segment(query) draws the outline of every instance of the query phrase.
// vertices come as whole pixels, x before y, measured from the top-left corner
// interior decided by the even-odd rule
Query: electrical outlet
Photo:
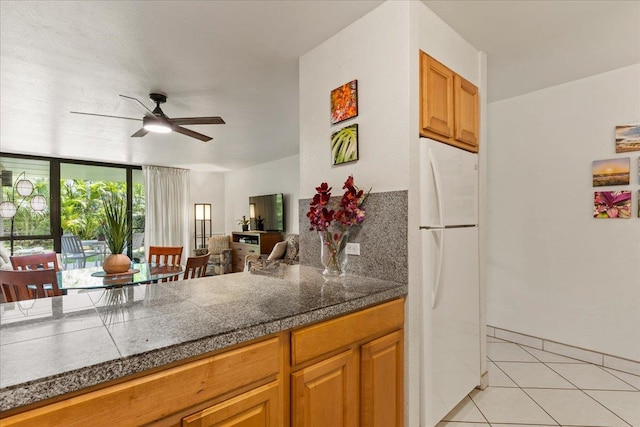
[[[360,244],[358,243],[347,243],[346,246],[346,251],[347,255],[355,255],[359,256],[360,254]]]

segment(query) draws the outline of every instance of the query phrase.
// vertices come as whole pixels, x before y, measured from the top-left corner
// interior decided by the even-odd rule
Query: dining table
[[[126,273],[110,274],[105,273],[101,266],[63,270],[57,272],[58,285],[61,290],[65,291],[70,290],[115,288],[120,287],[140,284],[153,283],[178,276],[184,272],[185,268],[183,265],[157,265],[154,263],[143,262],[139,263],[134,262]]]

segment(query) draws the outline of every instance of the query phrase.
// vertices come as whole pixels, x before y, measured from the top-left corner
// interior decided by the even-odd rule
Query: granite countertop
[[[4,411],[133,374],[215,350],[346,313],[406,295],[407,284],[355,276],[325,281],[319,269],[291,264],[277,277],[246,273],[239,273],[182,281],[127,287],[122,289],[86,291],[59,297],[0,304],[0,411]]]

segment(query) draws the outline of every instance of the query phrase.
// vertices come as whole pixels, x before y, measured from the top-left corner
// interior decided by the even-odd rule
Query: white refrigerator
[[[478,155],[430,139],[420,138],[420,181],[421,215],[420,224],[422,259],[422,284],[421,403],[421,427],[433,427],[475,387],[480,384],[480,317],[478,247]]]

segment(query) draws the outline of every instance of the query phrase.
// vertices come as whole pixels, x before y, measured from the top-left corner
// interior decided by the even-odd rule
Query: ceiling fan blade
[[[119,116],[108,115],[92,113],[78,112],[74,111],[70,111],[70,113],[84,115],[96,116],[103,117],[113,118],[126,119],[131,120],[142,121],[142,119],[125,117]]]
[[[188,125],[211,124],[225,124],[225,121],[220,117],[215,116],[213,117],[203,117],[181,118],[173,118],[168,120],[173,124],[178,125]]]
[[[137,101],[140,105],[141,105],[150,113],[152,113],[152,111],[145,105],[139,100],[136,98],[120,94],[121,97]]]
[[[143,128],[142,128],[138,130],[138,131],[131,135],[131,137],[142,137],[149,133],[149,131]]]
[[[187,129],[177,125],[173,125],[173,130],[178,133],[198,139],[204,142],[210,141],[212,138],[194,131]]]

